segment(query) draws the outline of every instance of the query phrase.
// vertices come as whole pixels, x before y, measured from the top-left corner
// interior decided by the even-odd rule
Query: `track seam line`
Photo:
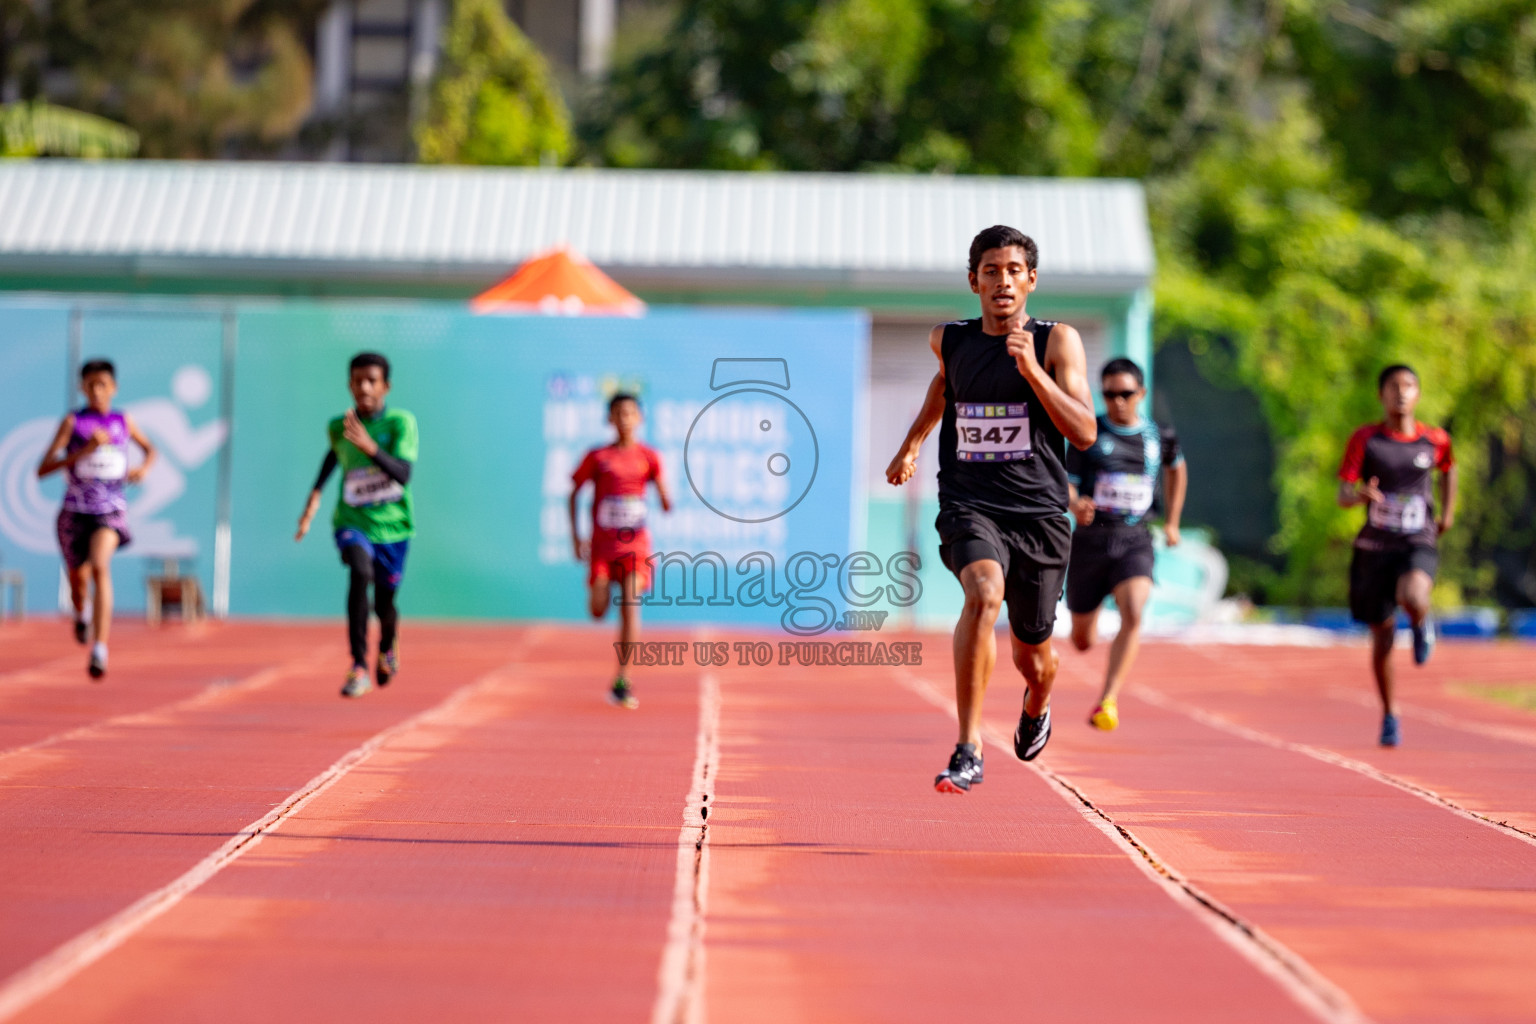
[[[259,819],[251,823],[179,877],[48,953],[0,984],[0,1021],[8,1020],[51,993],[131,938],[134,934],[170,910],[229,865],[259,844],[264,838],[399,735],[451,713],[517,665],[514,660],[457,689],[444,700],[380,732],[347,753]]]
[[[309,667],[324,648],[316,648],[316,652],[280,665],[266,668],[233,682],[213,682],[187,697],[151,708],[95,721],[25,744],[0,751],[0,761],[16,756],[80,738],[97,730],[131,725],[163,715],[193,709],[226,694],[252,692],[263,688],[276,679],[290,672]]]
[[[672,910],[658,974],[658,993],[651,1015],[652,1024],[702,1024],[705,1019],[704,1001],[705,961],[704,933],[706,924],[710,858],[708,816],[711,810],[719,764],[720,691],[718,681],[711,672],[700,676],[699,717],[691,785],[683,811],[683,822],[678,839],[677,869]]]
[[[1135,693],[1139,698],[1158,707],[1181,714],[1209,727],[1283,751],[1298,753],[1331,765],[1352,771],[1374,781],[1398,789],[1445,810],[1531,845],[1536,845],[1536,834],[1471,810],[1427,788],[1358,760],[1328,750],[1290,741],[1232,721],[1224,716],[1185,704],[1147,686],[1140,686]]]
[[[1266,976],[1314,1016],[1331,1024],[1371,1024],[1369,1020],[1343,991],[1294,952],[1190,881],[1130,830],[1117,822],[1065,777],[1036,762],[1021,762],[1022,766],[1044,780],[1052,790],[1123,851],[1140,870],[1174,900],[1208,926],[1215,935]],[[898,674],[904,685],[923,699],[954,717],[957,713],[956,704],[909,670]],[[982,727],[987,740],[1010,751],[1011,740],[986,724]]]

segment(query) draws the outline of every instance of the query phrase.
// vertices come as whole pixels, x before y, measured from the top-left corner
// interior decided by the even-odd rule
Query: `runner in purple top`
[[[82,365],[80,388],[88,404],[63,418],[38,470],[40,478],[62,469],[66,472],[66,491],[57,525],[61,551],[68,570],[77,642],[86,643],[88,635],[83,613],[89,583],[95,582],[93,609],[94,641],[88,666],[91,677],[100,679],[106,671],[113,600],[110,560],[114,552],[131,541],[126,518],[125,484],[140,482],[155,458],[155,449],[129,416],[110,407],[117,390],[113,363],[97,359]],[[129,468],[129,441],[141,447],[145,457],[139,465]]]

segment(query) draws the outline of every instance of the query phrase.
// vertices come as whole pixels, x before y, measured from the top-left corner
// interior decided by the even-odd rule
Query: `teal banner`
[[[401,600],[410,615],[577,619],[585,615],[586,568],[574,559],[567,508],[572,473],[585,452],[612,439],[606,399],[618,389],[639,394],[645,418],[642,438],[660,452],[675,508],[664,515],[651,495],[648,519],[656,551],[667,555],[645,617],[658,621],[717,621],[778,627],[789,608],[787,571],[835,598],[838,566],[861,544],[867,321],[858,311],[742,312],[661,309],[638,319],[478,316],[458,308],[350,304],[253,307],[239,313],[233,451],[231,611],[267,615],[335,615],[343,608],[345,576],[323,523],[300,545],[293,541],[294,525],[326,451],[325,423],[349,407],[347,361],[360,350],[380,351],[393,362],[391,404],[417,415],[422,449],[412,477],[418,533],[411,546]],[[769,570],[772,589],[743,595],[742,586]],[[590,531],[590,486],[582,495],[581,531]],[[334,476],[324,492],[327,517],[340,491]],[[818,613],[795,611],[808,624]]]
[[[32,610],[53,610],[59,603],[59,561],[55,525],[64,485],[62,472],[39,482],[35,470],[64,413],[84,404],[78,389],[78,368],[84,360],[106,358],[116,365],[119,388],[115,405],[133,418],[159,453],[142,485],[128,489],[131,543],[123,550],[114,579],[117,608],[132,611],[145,607],[145,576],[171,561],[200,577],[206,594],[213,587],[219,456],[229,429],[218,408],[222,374],[221,316],[217,310],[77,307],[22,302],[0,305],[0,358],[5,380],[5,399],[0,409],[0,568],[20,569],[25,575]]]
[[[660,309],[636,319],[474,315],[460,304],[322,303],[212,303],[197,300],[42,297],[0,300],[0,365],[6,389],[0,408],[0,567],[24,572],[32,611],[58,608],[60,574],[54,523],[63,489],[59,475],[39,482],[34,471],[61,416],[80,404],[76,380],[82,359],[109,358],[118,365],[119,398],[161,455],[143,485],[129,489],[132,542],[116,560],[118,607],[143,608],[145,576],[169,561],[198,576],[218,609],[264,616],[336,616],[343,611],[345,580],[328,524],[341,481],[328,482],[321,521],[302,543],[294,542],[295,523],[326,452],[326,422],[349,408],[348,362],[359,350],[379,351],[393,362],[391,404],[417,415],[422,447],[412,480],[418,533],[411,546],[400,602],[408,614],[437,617],[581,619],[587,570],[575,560],[567,510],[572,473],[586,451],[612,440],[606,401],[617,389],[639,394],[645,416],[641,438],[659,450],[675,507],[664,514],[651,494],[648,520],[659,559],[647,619],[762,626],[810,635],[830,629],[843,613],[910,597],[888,552],[856,558],[863,541],[868,324],[863,312]],[[590,532],[591,487],[581,494],[580,530]]]
[[[70,399],[79,402],[80,394],[70,385],[70,313],[60,305],[12,301],[0,306],[0,570],[21,571],[26,585],[27,604],[31,610],[52,610],[58,606],[60,563],[55,523],[64,491],[59,475],[40,481],[35,471]]]

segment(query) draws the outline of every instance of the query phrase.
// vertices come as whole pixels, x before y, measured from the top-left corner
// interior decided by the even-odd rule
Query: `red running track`
[[[618,711],[601,701],[609,654],[606,629],[411,625],[403,675],[388,689],[351,703],[336,696],[344,660],[339,627],[240,623],[118,632],[108,681],[92,685],[62,623],[0,625],[0,1021],[949,1021],[1507,1021],[1536,1019],[1536,717],[1465,697],[1462,683],[1536,684],[1528,646],[1442,644],[1429,668],[1403,671],[1405,747],[1378,750],[1363,650],[1148,645],[1113,735],[1084,725],[1104,656],[1064,654],[1054,741],[1036,766],[1022,766],[1005,747],[1023,686],[1001,668],[990,693],[986,782],[967,797],[940,797],[930,787],[952,744],[947,637],[923,636],[920,667],[656,667],[638,673],[639,711]]]

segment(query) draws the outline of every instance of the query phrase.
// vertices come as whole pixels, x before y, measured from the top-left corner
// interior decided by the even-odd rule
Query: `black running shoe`
[[[1029,761],[1037,757],[1047,744],[1051,733],[1051,718],[1049,704],[1039,717],[1033,718],[1023,711],[1014,738],[1015,752],[1020,760]]]
[[[91,678],[98,680],[104,677],[107,671],[107,650],[104,644],[98,643],[93,648],[88,664],[88,673]]]
[[[983,782],[983,760],[972,744],[958,744],[951,757],[947,769],[935,778],[935,788],[939,793],[965,793],[974,785]]]
[[[76,619],[73,624],[74,636],[78,644],[85,645],[88,641],[88,624],[82,619]]]
[[[624,677],[617,677],[613,683],[609,693],[609,702],[616,706],[628,709],[636,709],[639,705],[638,699],[634,695],[630,683]]]
[[[389,650],[379,652],[376,667],[376,680],[379,687],[387,687],[399,670],[399,660],[396,647]]]
[[[1435,629],[1432,621],[1426,617],[1421,624],[1412,628],[1413,651],[1415,664],[1422,666],[1428,661],[1433,651],[1436,640]]]

